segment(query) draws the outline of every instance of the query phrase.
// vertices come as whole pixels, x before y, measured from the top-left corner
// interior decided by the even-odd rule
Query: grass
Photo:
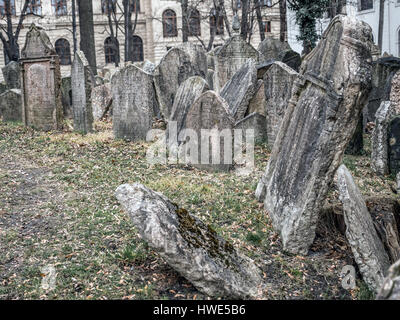
[[[267,298],[304,298],[311,299],[352,297],[340,288],[340,280],[336,273],[340,273],[341,264],[323,256],[303,258],[284,254],[278,237],[273,230],[268,215],[254,197],[255,188],[268,160],[270,150],[262,145],[256,147],[256,170],[248,176],[241,176],[234,173],[212,173],[175,165],[162,165],[150,166],[146,161],[147,143],[136,143],[114,140],[108,123],[96,123],[96,132],[86,136],[68,131],[45,133],[37,132],[18,124],[7,124],[0,122],[0,299],[197,299],[205,297],[177,274],[140,239],[135,228],[114,197],[114,191],[120,184],[138,182],[164,194],[176,203],[212,226],[220,235],[229,240],[245,254],[254,259],[262,269],[271,287]],[[47,292],[41,290],[40,269],[47,265],[55,266],[57,273],[56,290]],[[368,170],[364,156],[356,159],[349,158],[345,161],[351,171]],[[387,191],[387,181],[377,183],[369,173],[365,181],[365,190],[380,188]],[[336,269],[332,274],[333,263]]]

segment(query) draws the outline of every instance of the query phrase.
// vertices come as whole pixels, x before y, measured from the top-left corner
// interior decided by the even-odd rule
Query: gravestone
[[[71,69],[72,102],[73,105],[74,125],[74,130],[86,134],[93,131],[93,115],[91,95],[92,87],[94,87],[93,76],[90,66],[83,52],[77,50]]]
[[[258,80],[256,87],[255,93],[252,99],[250,100],[248,109],[246,115],[246,116],[253,113],[257,113],[262,115],[265,117],[266,102],[265,95],[265,89],[263,80]]]
[[[63,111],[64,117],[68,118],[72,118],[73,116],[72,103],[72,90],[71,77],[63,77],[61,80],[62,103],[63,107]]]
[[[355,155],[361,155],[364,147],[363,132],[364,134],[363,121],[363,114],[361,113],[355,132],[346,149],[345,154],[357,156]]]
[[[389,173],[388,156],[388,130],[391,119],[393,115],[393,109],[390,101],[383,101],[381,105],[376,114],[375,125],[371,140],[371,166],[374,172],[379,175],[383,176]]]
[[[379,300],[400,300],[400,260],[395,263],[389,268],[387,277],[386,277],[382,286],[378,294],[376,299]]]
[[[290,45],[286,42],[282,42],[278,39],[276,39],[272,37],[266,37],[259,45],[257,49],[260,53],[260,62],[263,62],[271,60],[277,60],[280,53],[284,51],[289,50],[291,49]]]
[[[7,91],[8,89],[7,84],[5,82],[1,82],[0,85],[0,94],[1,94]]]
[[[392,104],[392,107],[396,115],[400,114],[400,70],[393,75],[391,85],[391,89],[390,96],[389,98]]]
[[[112,79],[111,85],[113,104],[113,131],[116,139],[123,139],[133,141],[144,141],[149,130],[152,129],[153,111],[153,106],[155,102],[155,96],[153,84],[153,78],[151,74],[147,73],[133,65],[129,65],[124,68],[116,72]]]
[[[351,247],[354,256],[364,280],[370,289],[377,292],[381,286],[390,264],[389,258],[374,226],[374,223],[367,207],[364,199],[347,168],[342,164],[337,171],[337,183],[339,191],[339,198],[343,205],[343,210],[346,227],[346,237]]]
[[[260,297],[265,286],[259,270],[252,260],[238,253],[235,248],[216,233],[211,227],[206,225],[196,217],[173,203],[162,194],[149,189],[140,184],[118,186],[116,193],[116,197],[122,205],[123,209],[128,213],[140,236],[154,250],[174,269],[194,285],[200,291],[209,296],[216,298],[245,299]]]
[[[156,65],[151,62],[147,60],[140,62],[136,62],[133,64],[147,73],[153,74],[155,69]]]
[[[4,122],[22,122],[22,97],[20,89],[10,89],[0,95],[0,115]]]
[[[26,126],[31,126],[39,130],[47,131],[54,130],[58,130],[62,128],[63,113],[62,102],[61,79],[59,59],[46,33],[42,27],[32,24],[27,34],[25,45],[21,52],[21,57],[20,61],[21,67],[21,71],[23,103],[22,114],[23,120]]]
[[[184,128],[188,111],[193,104],[203,93],[209,89],[208,85],[204,79],[198,76],[194,76],[186,80],[179,88],[176,94],[176,96],[169,121],[173,121],[177,122],[177,134]]]
[[[229,171],[232,167],[232,149],[233,143],[232,130],[234,126],[234,120],[229,111],[229,106],[226,101],[213,91],[207,91],[200,96],[190,108],[186,116],[185,129],[190,129],[197,135],[196,139],[190,140],[191,146],[191,150],[197,150],[197,152],[191,154],[191,163],[198,168],[213,171]],[[203,130],[210,130],[215,129],[210,135],[201,131]],[[209,146],[214,148],[215,152],[210,151]],[[227,128],[229,132],[223,131]],[[201,153],[205,150],[204,154]]]
[[[234,75],[225,85],[221,91],[220,95],[228,104],[231,115],[234,117],[235,121],[239,121],[243,119],[248,109],[250,101],[253,97],[255,93],[258,80],[257,79],[257,72],[255,60],[249,59]]]
[[[184,51],[178,48],[171,48],[156,67],[154,73],[154,84],[161,113],[166,120],[170,117],[172,108],[177,90],[182,83],[190,77],[195,75],[194,72],[194,68],[191,63],[191,57]]]
[[[339,15],[332,20],[315,49],[303,61],[299,77],[294,84],[291,98],[277,136],[266,170],[257,187],[256,197],[264,202],[264,207],[269,213],[275,230],[281,234],[284,250],[297,254],[306,254],[315,237],[316,224],[334,175],[342,160],[345,149],[355,130],[362,108],[366,101],[370,85],[371,67],[368,62],[371,58],[369,47],[372,40],[372,29],[365,23],[351,17]]]
[[[234,128],[243,130],[243,138],[245,135],[247,130],[251,129],[254,130],[254,141],[257,143],[262,143],[267,142],[268,137],[267,134],[267,124],[265,116],[262,115],[258,113],[255,112],[250,114],[243,119],[236,123]]]
[[[277,59],[279,61],[283,62],[297,72],[299,72],[299,71],[302,61],[300,54],[290,49],[280,53]]]
[[[93,117],[94,121],[97,121],[103,118],[110,110],[112,102],[111,84],[110,83],[106,83],[104,84],[96,87],[92,89],[91,97],[92,101]]]
[[[214,70],[210,69],[208,69],[207,73],[206,80],[211,91],[212,90],[214,89]]]
[[[263,79],[265,91],[265,98],[266,102],[265,107],[265,113],[267,121],[268,143],[269,147],[273,147],[280,127],[291,97],[293,84],[298,77],[298,73],[282,62],[273,62],[264,75]]]
[[[21,83],[20,68],[19,63],[15,61],[11,61],[4,67],[2,69],[3,76],[9,90],[10,89],[20,89],[21,87]]]
[[[392,119],[391,120],[389,124],[389,134],[388,132],[389,138],[389,172],[395,175],[400,172],[400,116],[397,116]]]
[[[364,122],[364,128],[366,123],[375,121],[375,115],[378,108],[379,108],[382,101],[389,101],[391,92],[392,80],[396,72],[400,70],[400,58],[389,57],[385,58],[381,58],[376,61],[372,62],[373,67],[372,80],[372,88],[370,92],[367,105],[363,112]]]
[[[248,60],[248,59],[252,59],[257,62],[259,61],[259,52],[244,40],[239,33],[239,29],[237,28],[237,24],[232,24],[236,25],[233,29],[234,35],[225,42],[225,43],[215,54],[214,63],[215,61],[214,88],[218,93],[225,85]]]
[[[199,76],[205,79],[207,75],[208,66],[207,61],[207,55],[205,50],[202,45],[191,43],[193,42],[186,42],[177,46],[177,48],[182,50],[188,54],[190,58],[191,66],[192,64],[194,74],[195,76]]]

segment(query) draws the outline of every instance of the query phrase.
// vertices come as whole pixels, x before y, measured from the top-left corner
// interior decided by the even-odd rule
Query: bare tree
[[[25,0],[20,14],[18,23],[14,32],[13,22],[13,18],[15,11],[15,7],[12,6],[11,0],[4,0],[4,17],[6,25],[0,25],[0,38],[2,42],[5,52],[9,61],[18,61],[20,56],[18,41],[21,29],[23,28],[23,23],[27,13],[28,6],[30,1],[29,0]]]
[[[385,0],[380,0],[379,3],[379,18],[378,37],[378,45],[380,49],[381,50],[382,50],[383,44],[383,36],[384,18],[384,14]]]

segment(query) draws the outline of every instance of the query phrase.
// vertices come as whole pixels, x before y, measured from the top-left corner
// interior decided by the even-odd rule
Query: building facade
[[[132,19],[136,24],[132,41],[134,48],[134,56],[137,61],[147,60],[157,63],[170,48],[182,43],[182,14],[180,1],[174,0],[138,0]],[[20,49],[24,44],[25,36],[30,24],[34,22],[45,28],[60,57],[62,76],[69,76],[73,50],[71,0],[31,0],[32,3],[24,20],[24,26],[19,37]],[[220,45],[229,37],[229,32],[221,19],[214,19],[212,7],[213,0],[195,0],[196,7],[191,8],[189,41],[199,43],[208,48],[211,36],[211,27],[217,27],[212,43],[212,47]],[[115,67],[115,47],[111,44],[107,7],[107,0],[93,0],[95,41],[97,64],[99,69],[106,67],[111,68]],[[272,6],[272,0],[260,0],[262,4],[262,13],[266,36],[279,37],[280,24],[279,13],[279,5]],[[119,51],[120,61],[124,62],[124,40],[122,6],[122,0],[112,0],[117,2],[117,17],[121,23],[118,32]],[[14,29],[16,28],[24,0],[11,0],[12,4]],[[232,22],[233,14],[232,3],[236,2],[235,6],[240,10],[240,0],[226,0],[225,4],[228,20]],[[251,43],[257,47],[260,40],[257,21],[254,21]],[[4,0],[0,0],[0,23],[5,24],[4,12],[5,14]],[[0,61],[0,68],[7,63],[7,58],[4,52],[2,43],[0,42],[2,57]],[[79,24],[77,28],[78,46],[79,48]]]
[[[398,57],[400,56],[400,0],[390,0],[384,2],[383,26],[382,53],[386,53]],[[380,0],[346,0],[345,14],[354,16],[359,19],[368,23],[372,28],[375,44],[378,44],[379,17],[380,13]],[[295,51],[301,53],[303,49],[302,43],[297,40],[299,29],[295,22],[295,13],[288,9],[288,42]],[[317,22],[317,29],[320,34],[325,30],[329,23],[330,19],[327,17]]]

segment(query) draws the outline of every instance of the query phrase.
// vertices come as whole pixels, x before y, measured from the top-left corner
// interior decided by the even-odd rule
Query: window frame
[[[171,9],[167,9],[163,12],[162,16],[163,32],[163,37],[166,38],[178,37],[177,17],[176,12]],[[169,23],[166,21],[171,21],[171,31],[168,31],[168,27],[167,27]],[[170,13],[174,15],[172,15],[168,16],[166,15]]]

